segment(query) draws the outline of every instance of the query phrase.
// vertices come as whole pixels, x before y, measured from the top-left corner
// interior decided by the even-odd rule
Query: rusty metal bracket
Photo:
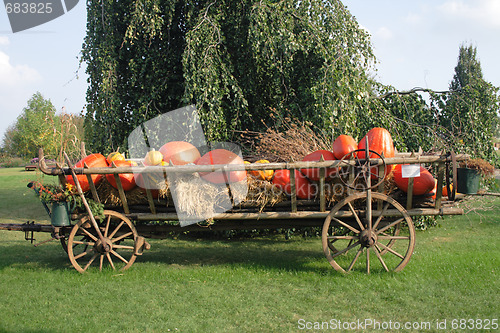
[[[31,242],[32,245],[35,240],[34,236],[34,232],[35,222],[33,221],[27,221],[27,222],[22,224],[23,228],[25,231],[25,240]],[[25,226],[28,228],[24,229],[24,227]]]

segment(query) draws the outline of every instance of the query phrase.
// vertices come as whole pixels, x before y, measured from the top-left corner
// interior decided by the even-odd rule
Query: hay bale
[[[101,202],[106,206],[113,207],[122,206],[122,202],[118,190],[116,189],[104,178],[96,189]],[[129,191],[125,192],[126,199],[127,198],[128,205],[146,204],[148,203],[146,194],[138,187],[136,187]]]
[[[262,180],[248,175],[247,179],[248,187],[248,192],[245,201],[255,203],[258,208],[259,206],[259,211],[263,211],[267,207],[271,207],[280,202],[286,200],[287,196],[282,190],[270,182],[266,180]]]
[[[198,218],[203,219],[212,217],[219,213],[225,211],[232,206],[229,196],[229,192],[225,184],[221,185],[211,183],[198,176],[198,174],[192,175],[183,175],[171,179],[170,191],[176,205],[177,213],[192,218]]]

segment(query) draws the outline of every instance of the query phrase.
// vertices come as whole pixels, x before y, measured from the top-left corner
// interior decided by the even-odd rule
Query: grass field
[[[406,268],[401,273],[377,273],[369,275],[358,271],[342,276],[330,267],[321,251],[321,239],[294,237],[288,241],[279,236],[240,240],[205,240],[184,238],[151,241],[152,246],[127,272],[91,271],[81,275],[73,269],[60,245],[54,241],[36,248],[24,240],[24,232],[0,231],[0,332],[292,332],[311,331],[358,332],[364,331],[393,332],[467,332],[489,327],[481,332],[498,331],[500,276],[500,244],[498,240],[500,224],[500,200],[490,200],[486,203],[475,202],[471,207],[489,209],[440,220],[438,227],[417,232],[415,253]],[[27,181],[37,175],[16,169],[0,169],[0,223],[24,222],[30,220],[48,223],[43,207],[26,186]],[[38,242],[49,238],[49,234],[34,234]]]

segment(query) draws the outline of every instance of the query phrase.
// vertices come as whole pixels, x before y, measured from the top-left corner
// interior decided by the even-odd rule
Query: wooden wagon
[[[86,175],[91,188],[85,196],[78,184],[77,188],[87,210],[82,213],[72,215],[68,222],[54,221],[55,210],[46,208],[53,221],[52,225],[29,224],[19,225],[0,225],[0,229],[24,231],[28,234],[35,232],[50,232],[54,238],[60,240],[74,268],[81,273],[94,266],[101,268],[105,266],[123,270],[130,267],[149,245],[145,238],[160,238],[173,231],[293,228],[304,227],[322,227],[321,237],[324,254],[333,268],[341,272],[348,272],[354,269],[371,270],[401,271],[409,261],[415,246],[415,229],[413,218],[423,216],[454,215],[464,214],[463,210],[456,207],[453,200],[444,200],[442,189],[444,185],[452,183],[451,171],[456,162],[468,159],[465,155],[444,154],[426,155],[419,153],[404,153],[392,158],[386,158],[366,148],[365,159],[359,159],[356,151],[339,160],[332,161],[225,165],[197,165],[145,167],[141,165],[127,167],[85,168],[56,167],[48,168],[40,151],[39,168],[44,174],[58,177],[63,185],[68,176]],[[280,203],[262,206],[250,200],[244,200],[223,213],[219,213],[211,218],[209,223],[197,223],[182,227],[178,224],[179,216],[174,206],[166,199],[156,198],[151,189],[144,189],[146,201],[143,205],[130,203],[119,179],[120,174],[132,173],[145,175],[161,173],[167,177],[173,174],[197,175],[201,173],[283,169],[290,170],[291,193]],[[435,198],[412,196],[413,178],[409,178],[408,194],[398,191],[387,191],[386,167],[397,164],[410,165],[424,164],[432,167],[437,177]],[[103,202],[90,176],[97,175],[111,175],[116,179],[119,203],[106,208],[103,216],[94,216],[87,203],[87,197],[92,197],[95,202]],[[297,197],[295,171],[306,168],[318,170],[317,194],[313,200],[302,200]],[[325,173],[333,168],[337,171],[334,191],[343,190],[337,201],[331,200],[332,187]]]

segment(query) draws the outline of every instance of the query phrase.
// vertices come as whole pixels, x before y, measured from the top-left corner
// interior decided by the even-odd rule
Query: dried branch
[[[377,99],[383,99],[393,95],[407,95],[412,94],[418,92],[425,92],[441,94],[449,93],[451,91],[435,91],[431,89],[429,89],[418,87],[416,87],[408,91],[394,91],[375,97]]]

